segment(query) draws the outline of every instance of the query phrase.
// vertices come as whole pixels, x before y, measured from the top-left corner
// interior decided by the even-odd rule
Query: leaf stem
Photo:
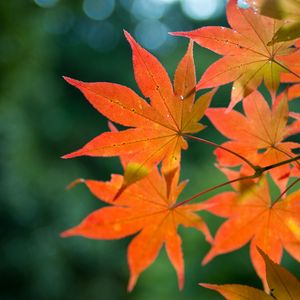
[[[209,192],[219,188],[235,182],[244,180],[248,179],[252,179],[257,177],[260,175],[256,175],[256,173],[253,175],[241,177],[228,181],[222,183],[217,185],[210,188],[208,188],[200,192],[181,202],[179,202],[172,207],[173,208],[180,206],[189,202],[196,198]]]
[[[297,156],[296,156],[287,160],[282,161],[278,163],[266,166],[267,167],[262,167],[261,170],[263,172],[267,171],[274,168],[287,164],[291,162],[296,161],[300,159],[300,155],[299,155]]]
[[[285,193],[300,181],[300,177],[298,178],[287,187],[277,198],[272,204],[271,206],[272,208],[275,204],[276,203],[280,200]]]
[[[294,157],[285,151],[275,146],[273,146],[273,148],[282,153],[291,158],[295,158]],[[300,162],[298,160],[294,161],[300,166]]]
[[[209,192],[229,184],[243,180],[250,179],[254,179],[259,177],[265,172],[269,170],[280,166],[286,164],[290,163],[299,159],[300,159],[300,155],[297,156],[289,159],[275,164],[269,165],[265,167],[256,167],[255,173],[252,175],[240,177],[232,180],[228,181],[222,183],[206,189],[180,202],[174,204],[172,208],[175,208],[187,203]],[[300,181],[300,178],[293,183],[276,199],[275,203],[280,199],[285,192],[286,192],[299,181]]]
[[[287,71],[295,76],[300,79],[300,75],[291,70],[287,67],[282,64],[276,60],[272,60],[272,61]]]
[[[241,155],[237,153],[236,152],[218,144],[205,139],[200,138],[195,136],[189,135],[184,135],[184,137],[198,141],[221,149],[230,153],[238,157],[245,162],[256,172],[261,167],[253,165],[250,161]]]

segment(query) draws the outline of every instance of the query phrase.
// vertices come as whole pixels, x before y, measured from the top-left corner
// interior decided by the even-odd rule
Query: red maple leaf
[[[215,92],[208,93],[202,96],[194,103],[196,82],[193,55],[193,43],[189,45],[187,52],[177,67],[174,78],[174,91],[167,73],[157,59],[139,45],[126,31],[125,35],[131,46],[133,54],[133,63],[135,77],[141,91],[146,98],[150,98],[150,104],[130,89],[119,84],[102,82],[86,83],[65,77],[68,82],[78,88],[98,111],[114,122],[131,128],[117,132],[107,132],[103,133],[88,143],[79,150],[64,156],[65,159],[83,155],[94,156],[117,156],[124,155],[131,156],[129,170],[125,169],[125,185],[129,185],[147,175],[153,166],[163,160],[163,172],[169,172],[177,168],[180,163],[181,149],[187,149],[187,143],[184,138],[184,134],[197,132],[206,127],[199,123]]]
[[[84,181],[87,186],[96,197],[110,205],[100,209],[92,213],[77,226],[63,233],[63,237],[79,235],[89,238],[100,239],[117,239],[138,233],[133,239],[129,245],[128,250],[128,260],[130,271],[130,277],[128,291],[132,290],[141,272],[145,270],[157,257],[161,248],[164,244],[169,258],[177,273],[179,288],[183,288],[184,278],[184,261],[181,246],[182,241],[177,232],[178,225],[183,225],[187,227],[193,227],[204,233],[208,241],[212,240],[208,229],[205,223],[195,212],[201,209],[202,205],[195,204],[173,207],[186,182],[178,183],[179,171],[168,177],[161,176],[155,167],[148,176],[138,182],[131,185],[119,196],[117,201],[114,201],[114,197],[122,185],[123,180],[123,176],[119,175],[113,175],[111,181],[107,182],[88,180]]]
[[[256,14],[252,9],[242,9],[238,7],[236,0],[229,0],[227,7],[227,19],[232,29],[218,26],[212,26],[204,27],[188,32],[179,32],[171,33],[174,35],[187,37],[204,47],[224,56],[213,64],[207,69],[198,83],[196,89],[215,87],[233,82],[231,98],[229,109],[257,88],[263,80],[274,99],[280,80],[279,76],[281,72],[288,72],[293,63],[284,65],[281,58],[287,56],[295,50],[290,48],[293,42],[284,42],[269,46],[268,43],[282,24],[283,22]]]
[[[273,260],[278,263],[281,261],[283,247],[297,260],[300,261],[300,191],[293,192],[285,198],[280,200],[275,203],[271,202],[267,179],[262,178],[258,184],[243,191],[228,192],[218,195],[203,203],[203,207],[215,214],[228,218],[217,231],[213,245],[210,251],[204,259],[202,263],[206,264],[217,255],[237,250],[251,240],[250,249],[251,259],[257,273],[264,282],[266,280],[263,260],[257,251],[257,246],[261,249]]]
[[[244,115],[234,110],[226,113],[226,108],[209,108],[206,113],[207,116],[219,132],[231,140],[224,143],[223,146],[240,154],[256,165],[262,167],[275,164],[288,159],[294,156],[292,150],[300,147],[300,144],[293,142],[284,142],[284,139],[289,136],[300,132],[300,127],[294,124],[290,125],[287,124],[289,114],[287,100],[284,94],[280,95],[273,104],[271,109],[266,101],[258,91],[256,91],[245,98],[243,102]],[[285,188],[291,168],[290,164],[286,164],[269,171],[273,179],[282,191]],[[221,149],[215,151],[220,166],[236,166],[244,163],[239,158]],[[244,165],[243,170],[246,175],[253,171],[248,169]]]

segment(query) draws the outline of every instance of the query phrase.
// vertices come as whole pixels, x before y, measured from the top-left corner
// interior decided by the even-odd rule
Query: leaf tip
[[[73,157],[72,153],[71,152],[70,154],[67,154],[60,157],[63,159],[68,159]]]
[[[204,258],[201,263],[202,266],[204,266],[208,264],[213,258],[215,255],[211,250]]]
[[[237,103],[238,102],[234,102],[232,100],[227,108],[226,108],[224,113],[227,114],[231,112]]]
[[[119,131],[115,125],[114,123],[109,120],[108,123],[108,127],[111,132],[119,132]]]
[[[200,287],[208,288],[212,285],[211,284],[205,283],[198,283],[198,285],[202,286]]]
[[[266,259],[267,255],[266,254],[260,247],[256,246],[256,248],[260,255],[265,259]]]
[[[76,157],[84,155],[84,151],[80,150],[74,152],[61,156],[62,159],[67,159]]]
[[[178,36],[189,37],[187,33],[182,31],[179,31],[175,32],[169,32],[167,33],[173,36]]]
[[[63,76],[63,79],[71,85],[72,85],[76,86],[79,81],[69,77],[65,76]]]
[[[123,30],[125,37],[130,44],[136,41],[134,39],[129,32],[125,30]]]
[[[85,179],[81,178],[79,178],[73,181],[69,184],[66,186],[65,190],[69,190],[73,188],[77,185],[81,183],[85,183]]]
[[[74,231],[72,227],[71,229],[69,229],[60,233],[60,237],[63,238],[69,237],[73,235],[74,235]]]
[[[127,290],[128,292],[132,292],[132,291],[134,288],[137,280],[137,276],[135,276],[131,275],[128,283]]]

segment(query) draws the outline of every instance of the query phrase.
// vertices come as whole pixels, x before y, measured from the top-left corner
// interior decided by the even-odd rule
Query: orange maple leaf
[[[138,233],[130,243],[128,249],[128,260],[130,272],[130,278],[128,286],[129,292],[133,289],[141,272],[154,262],[163,244],[165,244],[168,256],[177,273],[179,288],[183,288],[184,278],[184,261],[181,246],[182,241],[177,232],[178,225],[183,225],[187,227],[193,227],[204,233],[208,241],[212,240],[208,229],[205,223],[195,212],[201,209],[201,205],[194,204],[188,205],[184,205],[174,208],[177,198],[186,184],[186,182],[178,183],[179,171],[168,177],[161,176],[156,167],[148,176],[138,182],[131,185],[119,196],[117,201],[114,201],[114,196],[119,190],[122,185],[123,180],[123,176],[119,175],[113,175],[111,181],[107,182],[88,180],[84,181],[87,186],[96,197],[111,205],[100,209],[92,213],[77,226],[61,234],[64,237],[79,235],[89,238],[100,239],[119,239],[133,234]]]
[[[257,250],[257,246],[261,249],[273,260],[278,263],[281,261],[283,247],[297,260],[300,261],[300,192],[299,190],[278,201],[272,203],[270,197],[269,188],[267,180],[263,177],[257,185],[251,187],[245,191],[227,192],[214,197],[203,203],[203,207],[209,211],[217,215],[228,218],[217,231],[212,248],[202,262],[205,264],[218,255],[236,250],[251,240],[250,249],[250,254],[252,262],[257,273],[266,285],[266,275],[263,261]]]
[[[168,172],[177,168],[180,164],[181,150],[188,147],[183,135],[187,133],[194,133],[202,130],[205,126],[199,123],[212,98],[214,91],[201,96],[194,104],[196,81],[193,54],[193,43],[189,44],[188,50],[178,66],[174,78],[174,91],[166,71],[156,58],[140,46],[126,31],[125,35],[131,46],[133,54],[133,62],[135,78],[143,95],[151,100],[150,104],[130,89],[118,84],[102,82],[86,83],[65,77],[68,82],[81,90],[91,104],[101,113],[114,122],[131,128],[117,132],[105,132],[88,143],[79,150],[64,156],[65,159],[83,155],[94,156],[109,156],[130,155],[130,161],[134,163],[133,171],[125,172],[126,185],[129,185],[145,176],[155,164],[163,160],[163,171]]]
[[[287,125],[289,111],[286,97],[282,93],[274,102],[271,109],[266,101],[257,90],[243,100],[244,115],[234,110],[227,113],[225,108],[209,108],[206,113],[207,116],[219,132],[231,140],[224,143],[223,146],[236,152],[242,155],[254,164],[262,167],[275,164],[294,156],[292,150],[300,147],[300,143],[290,142],[284,142],[284,139],[289,136],[300,132],[300,127],[293,124]],[[269,171],[273,179],[282,191],[287,183],[291,167],[288,163]],[[221,149],[216,149],[215,151],[219,164],[223,166],[236,166],[244,163],[239,158]],[[247,169],[244,165],[243,172],[249,175],[253,170]]]
[[[264,260],[266,267],[266,275],[267,279],[268,287],[265,287],[266,292],[257,289],[249,286],[235,284],[231,284],[219,285],[202,283],[201,286],[214,290],[218,292],[222,295],[228,300],[254,300],[252,299],[261,300],[270,300],[274,299],[281,300],[293,300],[300,299],[300,283],[298,279],[291,273],[283,267],[277,264],[270,259],[261,249],[257,249]]]
[[[215,87],[233,82],[230,105],[229,110],[244,97],[245,97],[258,88],[263,79],[273,98],[274,98],[279,85],[281,72],[288,72],[293,63],[285,65],[281,64],[281,59],[294,51],[290,46],[294,43],[289,41],[268,46],[268,43],[282,24],[282,21],[276,20],[256,14],[252,9],[242,9],[238,7],[236,0],[229,0],[227,7],[227,19],[232,29],[218,26],[212,26],[204,27],[188,32],[179,32],[171,33],[174,35],[187,37],[201,45],[219,54],[224,56],[207,69],[198,83],[196,89]]]
[[[299,85],[300,79],[300,41],[298,40],[295,44],[296,50],[295,48],[295,52],[288,56],[284,58],[284,62],[285,64],[290,66],[292,73],[285,73],[281,75],[281,82],[290,83],[296,83],[298,84],[293,84],[288,87],[288,99],[291,100],[299,97],[300,95],[300,83]]]

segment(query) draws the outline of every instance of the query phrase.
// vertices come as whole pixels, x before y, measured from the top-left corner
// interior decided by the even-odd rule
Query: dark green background
[[[184,291],[178,292],[175,273],[168,260],[164,250],[154,264],[142,274],[133,292],[128,294],[126,290],[128,273],[125,250],[131,238],[118,241],[97,241],[76,237],[65,239],[60,238],[59,233],[77,224],[88,214],[101,205],[82,185],[66,192],[65,187],[78,177],[108,180],[111,173],[121,171],[118,160],[114,158],[93,158],[85,157],[68,160],[59,159],[61,155],[74,151],[100,133],[107,129],[107,120],[93,109],[80,93],[61,79],[63,75],[87,81],[102,81],[115,82],[126,85],[139,92],[133,76],[130,48],[122,34],[123,27],[134,35],[134,29],[138,21],[118,1],[114,13],[104,22],[89,19],[83,12],[81,0],[72,1],[62,0],[52,7],[44,8],[29,0],[1,1],[0,8],[1,124],[1,183],[0,230],[1,234],[0,263],[0,300],[27,299],[56,300],[103,299],[107,300],[122,299],[162,300],[171,299],[222,299],[217,294],[199,287],[197,282],[224,283],[241,283],[261,287],[250,263],[247,246],[240,250],[217,258],[203,268],[200,263],[209,248],[202,235],[192,229],[181,229],[186,267],[186,278]],[[183,154],[183,179],[189,178],[190,182],[181,200],[205,188],[226,180],[213,166],[214,159],[211,146],[191,142],[189,150]],[[161,21],[168,25],[169,31],[187,30],[213,24],[226,26],[225,17],[202,22],[189,19],[183,15],[179,3],[171,4]],[[186,39],[167,36],[171,47],[154,51],[172,77],[177,64],[186,49],[187,43]],[[195,53],[198,78],[209,64],[216,59],[215,54],[196,46]],[[228,105],[229,88],[225,87],[218,92],[213,102],[214,106]],[[210,125],[200,136],[219,142],[223,140]],[[208,214],[202,214],[214,233],[221,220]],[[116,36],[109,45],[110,38],[105,29],[108,23],[115,28]],[[291,259],[285,258],[286,265],[295,272],[297,268]]]

